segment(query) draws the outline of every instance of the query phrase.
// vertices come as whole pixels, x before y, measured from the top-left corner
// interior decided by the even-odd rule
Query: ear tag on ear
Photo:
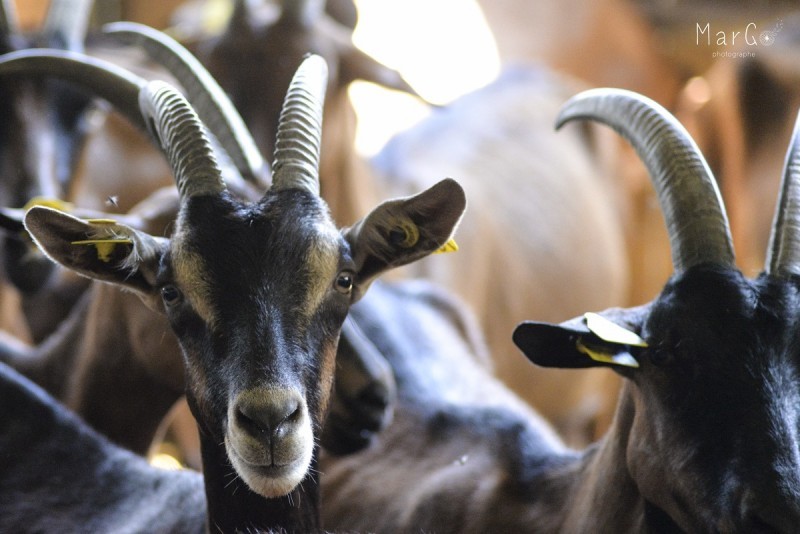
[[[587,327],[591,332],[604,341],[616,344],[640,347],[647,347],[647,342],[637,334],[622,327],[595,313],[586,313],[584,316]]]
[[[433,252],[433,254],[448,253],[453,252],[457,252],[459,249],[458,245],[455,240],[451,238],[440,248]]]
[[[414,246],[419,240],[419,231],[417,227],[413,222],[406,220],[398,220],[396,225],[390,232],[389,239],[392,244],[408,249]]]
[[[588,347],[579,340],[576,343],[576,349],[580,352],[587,355],[593,360],[598,362],[634,368],[638,368],[639,364],[631,355],[626,352],[616,353],[617,354],[594,350]]]
[[[117,221],[113,219],[87,219],[87,222],[94,225],[113,225],[117,224]]]
[[[70,212],[73,208],[73,204],[56,198],[40,197],[34,197],[27,202],[23,208],[24,212],[35,206],[49,207],[64,212]]]
[[[119,244],[133,244],[132,239],[122,238],[113,238],[111,239],[97,239],[74,241],[70,243],[73,245],[94,245],[97,252],[98,259],[103,262],[109,262],[111,258],[111,255],[115,247]]]

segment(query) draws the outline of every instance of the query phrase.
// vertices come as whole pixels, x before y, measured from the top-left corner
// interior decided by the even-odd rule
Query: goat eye
[[[344,271],[339,273],[336,279],[334,284],[336,291],[342,294],[349,295],[352,291],[354,283],[354,274],[349,271]]]
[[[161,288],[161,295],[163,300],[165,304],[169,305],[173,305],[178,302],[181,297],[181,292],[173,285],[167,285]]]
[[[674,363],[675,359],[673,351],[667,348],[655,348],[655,350],[650,351],[650,360],[655,366],[660,367],[668,366]]]

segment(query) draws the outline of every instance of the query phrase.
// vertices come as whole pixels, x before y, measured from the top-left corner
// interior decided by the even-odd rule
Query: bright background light
[[[354,43],[361,49],[389,67],[397,69],[422,97],[435,104],[445,104],[466,93],[486,84],[496,77],[500,68],[498,52],[480,9],[474,0],[356,0],[359,13],[359,23],[353,36]],[[377,152],[394,133],[410,127],[428,114],[428,107],[412,97],[383,89],[368,83],[356,83],[351,86],[350,95],[357,113],[359,125],[356,137],[356,148],[362,154],[371,155]]]

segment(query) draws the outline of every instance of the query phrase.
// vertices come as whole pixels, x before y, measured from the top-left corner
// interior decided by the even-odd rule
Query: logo
[[[704,25],[696,22],[696,46],[716,47],[712,57],[742,58],[747,57],[755,57],[755,52],[759,46],[764,47],[773,46],[779,33],[783,27],[783,22],[780,18],[771,29],[759,31],[757,24],[753,22],[746,24],[743,28],[723,30],[714,29],[708,21]],[[719,50],[723,47],[728,48],[734,48],[734,50]]]

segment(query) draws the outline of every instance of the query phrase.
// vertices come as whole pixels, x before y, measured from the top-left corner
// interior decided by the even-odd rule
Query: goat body
[[[192,471],[167,471],[152,467],[143,458],[113,445],[38,387],[5,365],[0,363],[0,487],[0,529],[7,532],[85,531],[98,532],[200,532],[205,531],[206,511],[202,476]]]

